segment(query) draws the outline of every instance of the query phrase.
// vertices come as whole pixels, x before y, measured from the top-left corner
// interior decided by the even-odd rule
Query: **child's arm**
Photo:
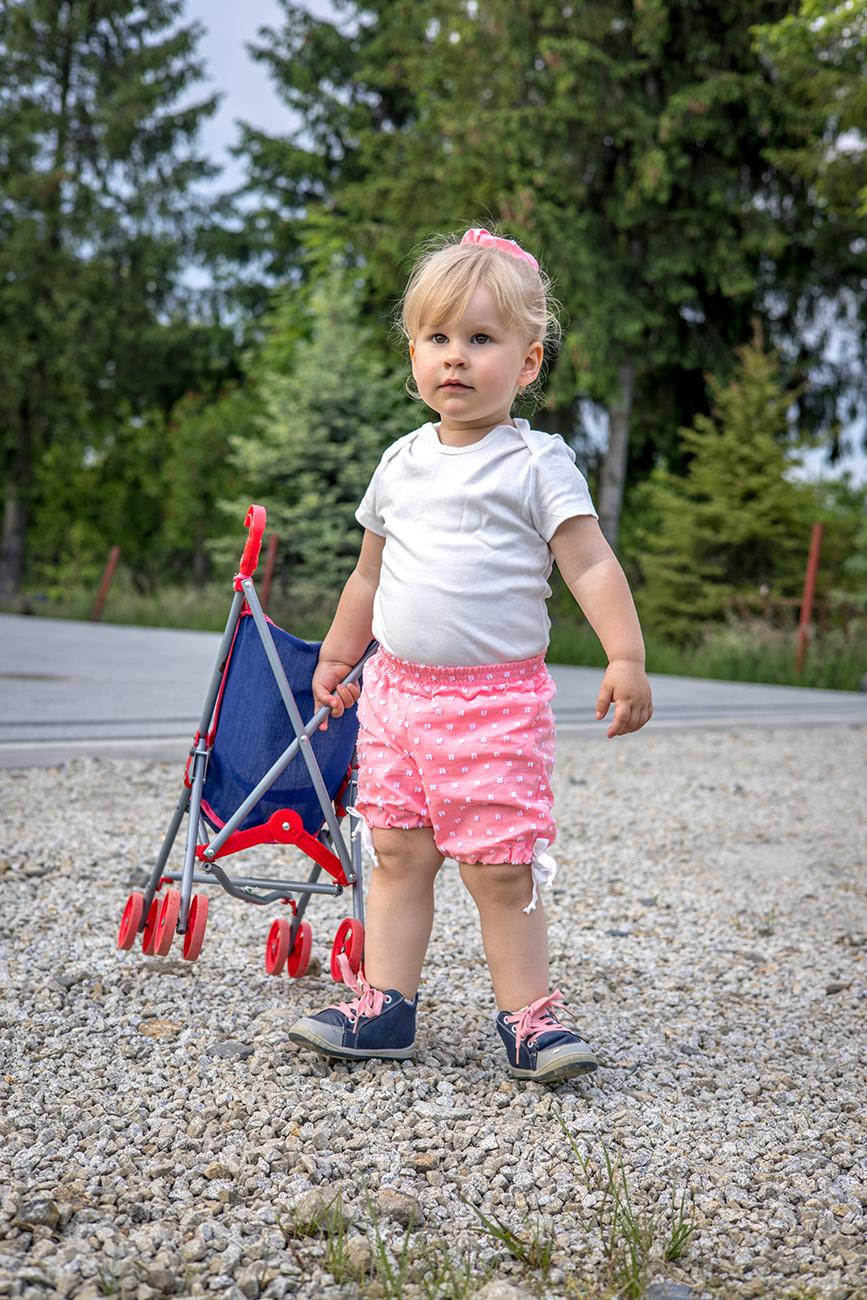
[[[638,730],[652,715],[651,688],[644,670],[645,655],[642,633],[625,574],[593,516],[573,516],[561,524],[549,543],[560,573],[599,638],[609,660],[596,705],[596,718],[604,718],[613,700],[615,707],[614,718],[607,732],[608,738]]]
[[[321,646],[319,659],[312,683],[315,709],[329,703],[333,717],[338,717],[356,702],[360,693],[357,683],[345,686],[338,685],[359,660],[371,640],[374,597],[378,586],[385,538],[366,529],[357,563],[342,592],[332,624]],[[327,729],[327,718],[319,728]]]

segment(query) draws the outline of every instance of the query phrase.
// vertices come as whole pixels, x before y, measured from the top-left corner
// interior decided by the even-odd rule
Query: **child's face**
[[[540,341],[528,346],[516,331],[504,328],[494,297],[489,289],[479,286],[461,318],[445,322],[425,322],[410,347],[413,374],[422,399],[452,427],[473,429],[489,422],[492,426],[508,419],[516,391],[536,379],[544,356]]]

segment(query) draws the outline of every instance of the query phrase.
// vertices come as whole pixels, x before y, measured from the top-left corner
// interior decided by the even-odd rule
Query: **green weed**
[[[536,1224],[531,1238],[519,1236],[496,1215],[489,1218],[464,1198],[460,1197],[464,1204],[468,1206],[479,1218],[486,1233],[505,1247],[513,1257],[531,1268],[541,1270],[543,1277],[547,1279],[555,1249],[555,1243],[552,1237],[544,1232]]]
[[[648,1211],[638,1211],[634,1205],[622,1160],[613,1161],[606,1147],[602,1145],[604,1170],[581,1151],[567,1127],[561,1114],[557,1118],[581,1169],[589,1191],[603,1193],[598,1209],[591,1212],[600,1239],[609,1282],[623,1300],[640,1300],[646,1291],[654,1247],[658,1245],[661,1226],[659,1215]],[[692,1213],[686,1214],[685,1193],[676,1207],[673,1202],[667,1240],[658,1247],[663,1259],[670,1263],[684,1255],[695,1229]]]

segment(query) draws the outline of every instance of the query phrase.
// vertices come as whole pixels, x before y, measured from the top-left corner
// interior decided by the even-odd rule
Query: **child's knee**
[[[436,847],[431,826],[410,829],[396,828],[374,828],[372,832],[374,846],[380,870],[391,876],[427,874],[436,875],[443,863],[444,857]]]
[[[516,896],[523,895],[531,886],[531,864],[495,863],[478,863],[472,864],[460,863],[460,875],[473,898],[489,898],[510,900]]]

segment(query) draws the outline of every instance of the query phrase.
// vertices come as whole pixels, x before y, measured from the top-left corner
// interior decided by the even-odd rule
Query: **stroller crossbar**
[[[304,974],[310,959],[310,925],[302,918],[312,895],[351,893],[352,914],[342,921],[332,946],[331,969],[335,979],[342,979],[338,957],[345,955],[355,973],[361,968],[363,949],[363,884],[360,832],[362,828],[354,808],[357,775],[355,707],[332,719],[326,732],[319,729],[331,709],[315,707],[311,684],[320,646],[289,635],[264,615],[253,581],[266,520],[265,508],[253,505],[244,519],[248,534],[217,659],[184,772],[180,797],[144,892],[128,896],[118,936],[118,947],[129,949],[141,933],[144,954],[166,956],[175,934],[183,936],[183,957],[195,961],[202,946],[208,914],[208,895],[193,893],[193,886],[218,885],[229,895],[259,906],[279,901],[289,906],[291,919],[274,920],[266,942],[265,967],[271,975],[285,967],[295,977]],[[312,861],[307,881],[280,879],[272,867],[231,873],[216,861],[264,844],[293,846]],[[182,869],[167,870],[167,863],[184,818],[188,818]],[[365,661],[378,648],[374,640],[344,680],[346,684],[360,681]],[[350,833],[347,844],[340,823],[348,816]],[[323,869],[334,882],[318,882]]]
[[[336,897],[343,892],[343,885],[323,885],[313,884],[308,880],[269,880],[267,876],[226,876],[222,881],[215,871],[213,875],[205,875],[205,871],[193,871],[192,876],[193,885],[212,885],[217,879],[228,894],[232,892],[228,884],[241,885],[248,888],[275,889],[277,899],[289,888],[294,893],[328,893]],[[183,880],[183,871],[165,871],[164,880]],[[248,898],[251,894],[244,894],[244,898]],[[268,898],[267,902],[272,902],[272,898]]]

